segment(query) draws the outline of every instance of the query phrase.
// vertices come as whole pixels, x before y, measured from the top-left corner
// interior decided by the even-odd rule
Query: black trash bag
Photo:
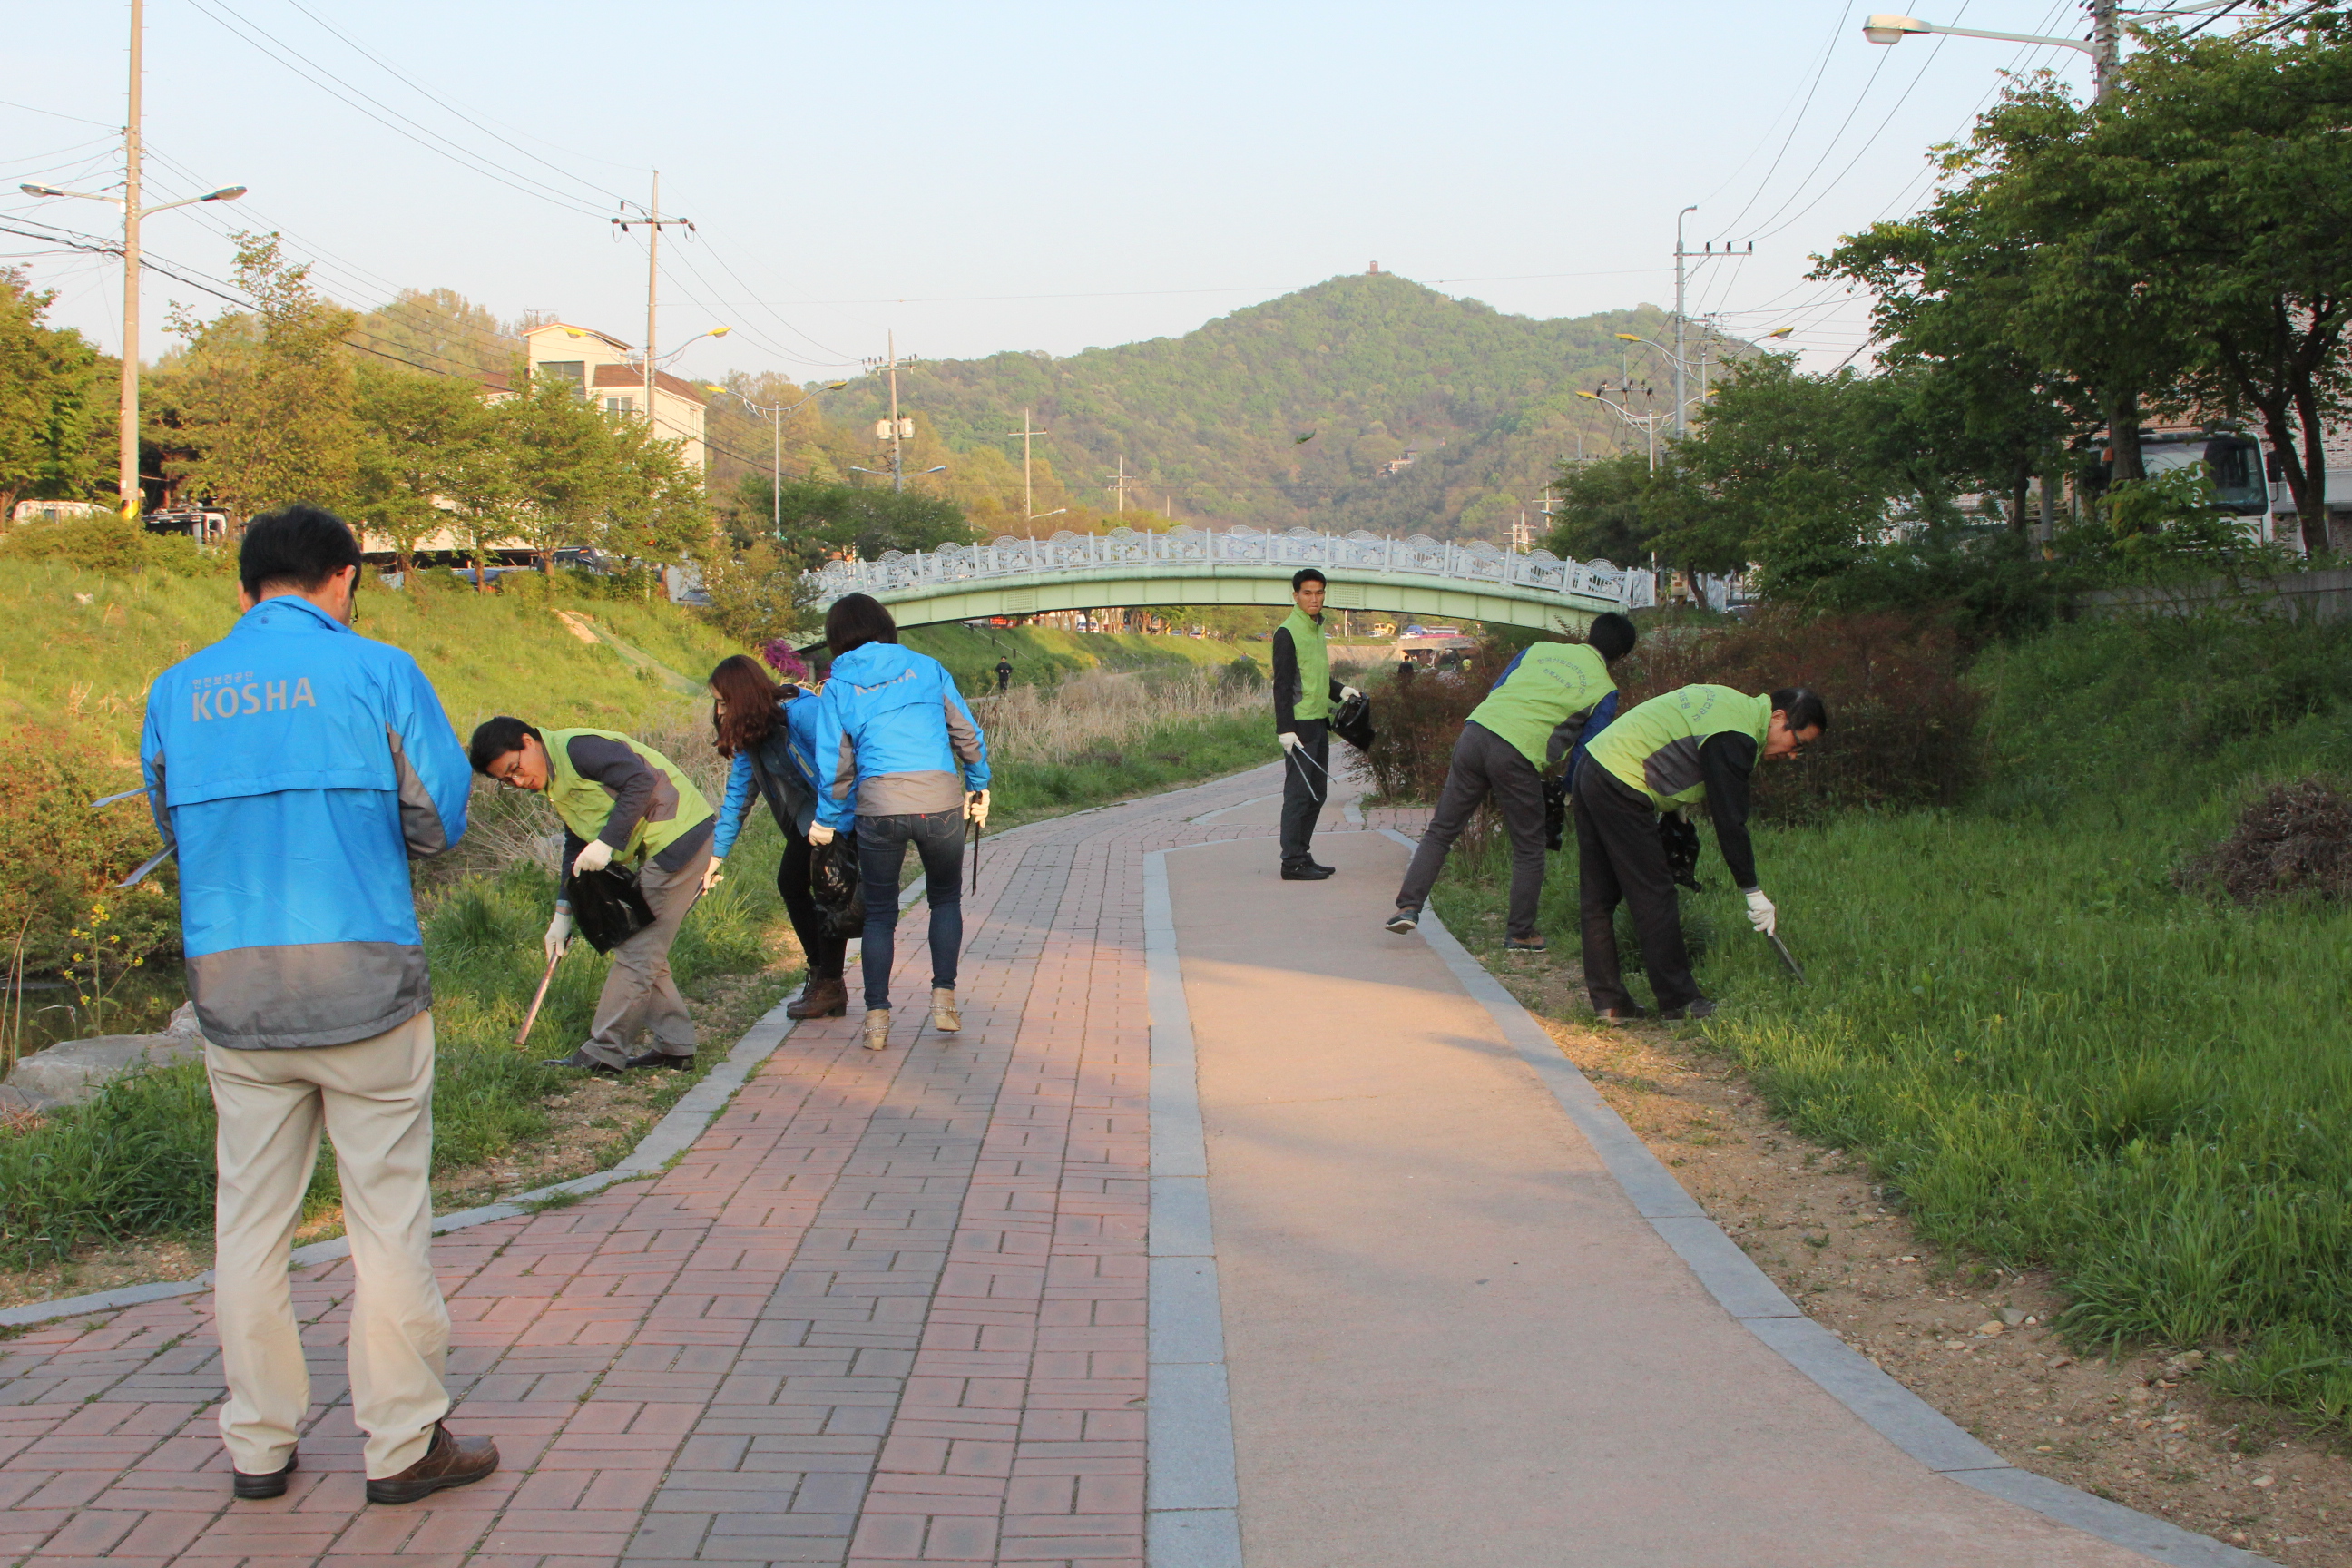
[[[1371,722],[1370,699],[1360,693],[1342,700],[1332,713],[1328,721],[1329,731],[1346,741],[1360,752],[1368,752],[1374,742],[1375,732]]]
[[[1547,850],[1557,851],[1563,849],[1568,816],[1568,781],[1564,776],[1557,779],[1544,779],[1540,781],[1545,807],[1545,831]]]
[[[1696,875],[1701,853],[1701,842],[1696,827],[1677,813],[1668,813],[1660,817],[1659,835],[1673,881],[1694,891],[1704,890]]]
[[[845,940],[861,935],[865,924],[866,910],[855,830],[838,835],[829,843],[813,847],[809,882],[826,935]]]
[[[569,894],[577,930],[598,952],[607,953],[634,935],[655,923],[656,918],[639,885],[636,874],[626,866],[615,865],[598,870],[576,874],[569,881]]]

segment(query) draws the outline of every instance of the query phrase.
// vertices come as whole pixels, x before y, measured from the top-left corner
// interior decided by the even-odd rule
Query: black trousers
[[[1681,930],[1677,892],[1657,829],[1657,815],[1650,800],[1589,760],[1580,768],[1574,794],[1580,885],[1581,953],[1589,998],[1596,1010],[1626,1009],[1635,1005],[1622,978],[1613,915],[1621,900],[1629,908],[1659,1010],[1685,1007],[1700,997]]]
[[[812,892],[810,873],[812,847],[804,837],[788,827],[784,830],[785,847],[778,869],[777,885],[796,938],[806,960],[810,980],[837,980],[843,977],[846,938],[825,935],[823,920]]]
[[[1414,853],[1395,900],[1400,909],[1419,910],[1425,902],[1451,849],[1478,805],[1491,795],[1500,811],[1512,846],[1512,871],[1507,934],[1517,939],[1534,936],[1544,873],[1546,811],[1541,779],[1534,765],[1516,747],[1479,724],[1467,723],[1453,750],[1446,780],[1430,823]]]
[[[1326,721],[1299,720],[1295,725],[1299,745],[1285,752],[1285,774],[1280,831],[1281,858],[1286,866],[1309,861],[1311,837],[1328,792],[1328,731]]]

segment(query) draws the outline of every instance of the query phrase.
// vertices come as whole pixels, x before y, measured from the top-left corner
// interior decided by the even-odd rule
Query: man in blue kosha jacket
[[[207,1042],[205,1060],[218,1116],[215,1318],[229,1396],[219,1418],[239,1499],[284,1494],[309,1399],[309,1377],[289,1295],[289,1248],[323,1129],[335,1148],[357,1285],[348,1336],[353,1415],[363,1432],[368,1500],[402,1503],[487,1477],[499,1464],[494,1441],[448,1432],[443,1369],[450,1322],[429,1258],[431,1112],[435,1057],[430,984],[406,861],[447,850],[465,832],[471,769],[436,694],[409,654],[352,632],[362,554],[351,530],[331,512],[298,505],[255,519],[241,542],[239,621],[227,637],[163,672],[150,691],[141,756],[160,828],[178,851],[187,984]]]

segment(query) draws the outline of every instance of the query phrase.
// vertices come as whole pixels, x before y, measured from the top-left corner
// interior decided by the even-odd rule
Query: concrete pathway
[[[213,1415],[221,1393],[205,1296],[182,1296],[39,1327],[0,1347],[0,1542],[10,1564],[609,1568],[610,1564],[998,1563],[1113,1568],[1284,1568],[1309,1564],[2116,1564],[2147,1560],[1936,1470],[1870,1403],[1920,1418],[1818,1347],[1801,1373],[1721,1288],[1722,1261],[1658,1190],[1629,1202],[1628,1138],[1599,1120],[1440,933],[1401,941],[1377,930],[1405,853],[1335,802],[1318,848],[1342,873],[1328,884],[1281,884],[1270,843],[1279,772],[1274,768],[992,838],[970,903],[961,1037],[919,1028],[920,908],[900,933],[902,1026],[886,1054],[859,1050],[850,1018],[793,1028],[721,1114],[669,1170],[561,1207],[452,1231],[436,1247],[457,1323],[455,1426],[499,1436],[507,1466],[493,1480],[408,1508],[364,1507],[341,1365],[349,1264],[297,1271],[317,1398],[294,1489],[279,1501],[231,1506]],[[2116,1534],[2139,1517],[2042,1482],[2020,1494]],[[2175,1531],[2152,1549],[2172,1563],[2252,1561]]]

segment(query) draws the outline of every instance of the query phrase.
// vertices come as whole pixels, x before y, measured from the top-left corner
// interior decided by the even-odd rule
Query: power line
[[[1770,184],[1819,89],[1852,9],[1851,0],[1845,0],[1829,43],[1825,47],[1812,79],[1807,89],[1804,103],[1792,121],[1780,148],[1748,201],[1720,232],[1727,233],[1736,228]]]

